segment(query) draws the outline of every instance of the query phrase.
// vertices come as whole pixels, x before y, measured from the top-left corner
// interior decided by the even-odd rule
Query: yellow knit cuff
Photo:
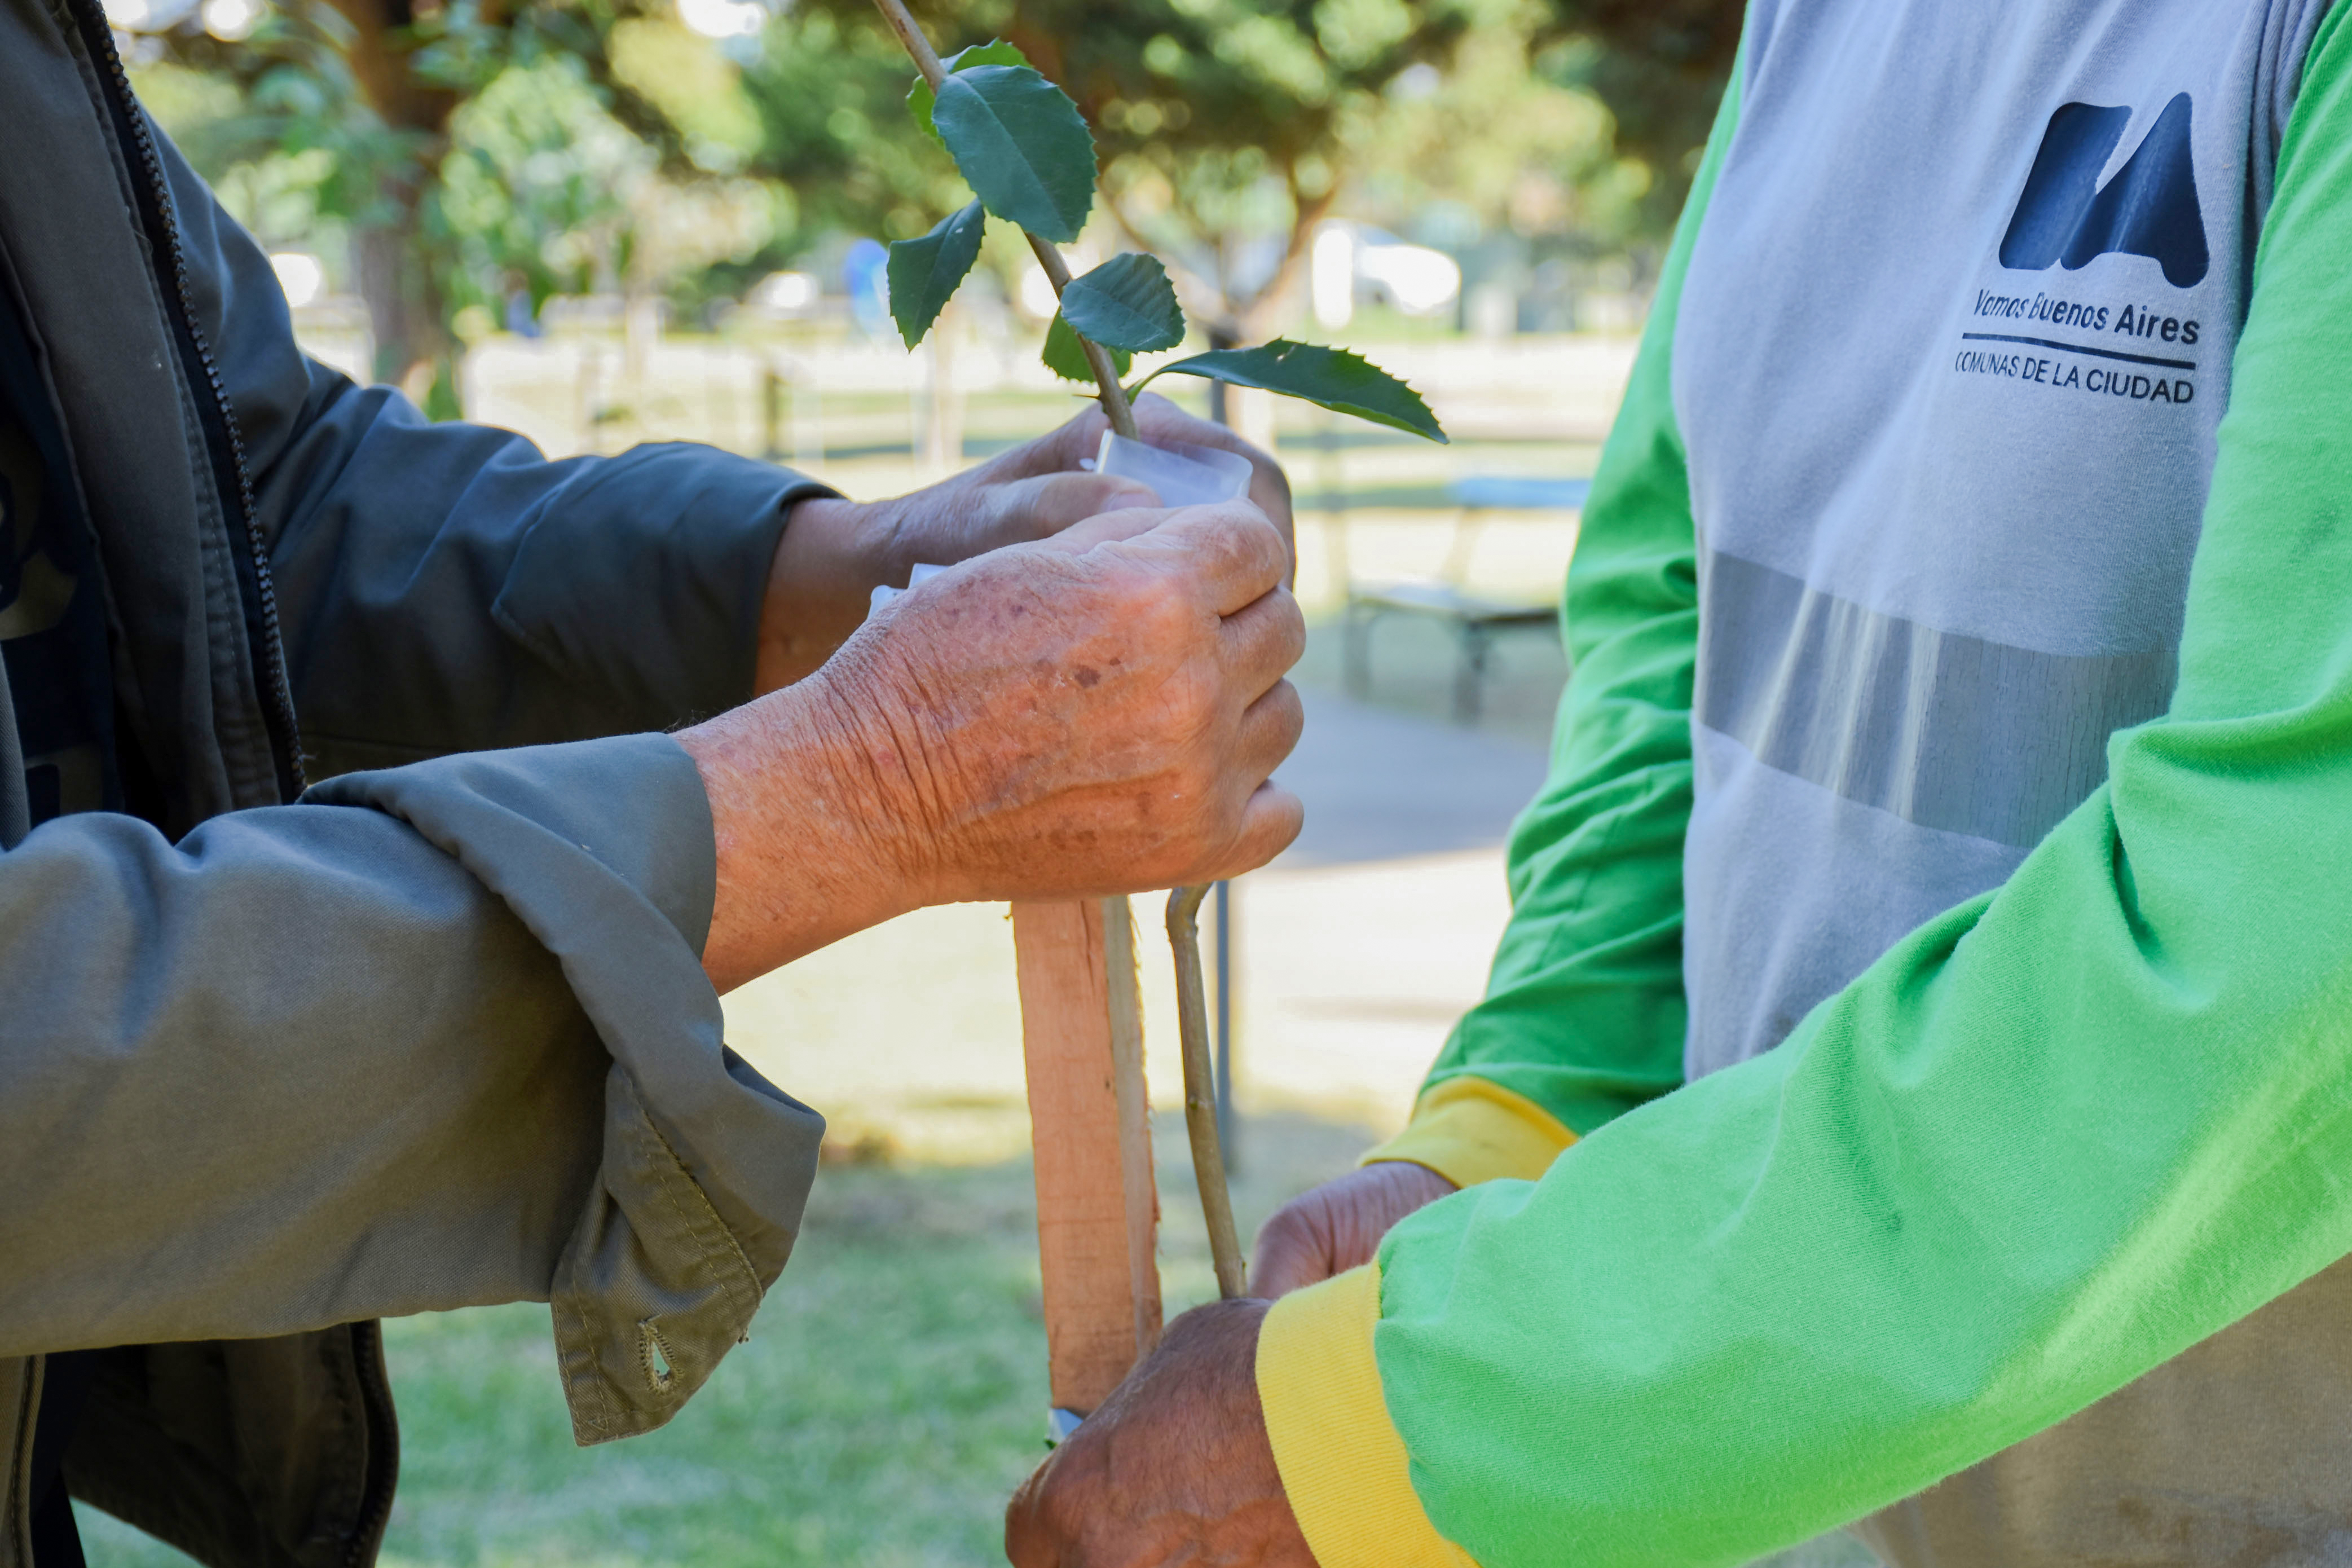
[[[1499,1178],[1540,1179],[1559,1154],[1576,1141],[1575,1133],[1530,1100],[1481,1077],[1454,1077],[1424,1091],[1405,1131],[1363,1155],[1363,1162],[1401,1161],[1421,1164],[1464,1187]]]
[[[1406,1449],[1387,1412],[1371,1337],[1381,1311],[1377,1264],[1363,1266],[1277,1300],[1262,1324],[1255,1371],[1269,1438],[1286,1494],[1318,1568],[1476,1568],[1474,1559],[1436,1532],[1411,1484]]]

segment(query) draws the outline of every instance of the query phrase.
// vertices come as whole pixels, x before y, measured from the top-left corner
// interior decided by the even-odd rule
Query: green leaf
[[[1030,63],[1018,47],[1000,39],[973,46],[944,58],[941,63],[949,73],[985,65],[1026,66]],[[907,103],[909,113],[923,132],[944,147],[945,143],[932,121],[934,94],[928,81],[919,76],[908,94]]]
[[[1135,391],[1160,374],[1182,374],[1301,398],[1331,409],[1444,443],[1449,440],[1423,401],[1410,386],[1351,352],[1276,339],[1264,345],[1244,349],[1213,351],[1160,366]]]
[[[1092,136],[1075,105],[1062,90],[1029,67],[986,65],[956,73],[943,80],[932,118],[963,176],[990,213],[1047,240],[1065,243],[1076,239],[1090,210],[1097,163]]]
[[[979,255],[985,218],[982,207],[976,201],[945,219],[919,238],[897,241],[890,246],[887,270],[890,309],[908,348],[919,343]]]
[[[1126,252],[1067,284],[1061,297],[1061,312],[1078,333],[1108,347],[1141,353],[1168,349],[1182,342],[1185,320],[1165,269],[1153,256]]]
[[[1065,380],[1092,384],[1094,377],[1077,334],[1058,311],[1050,324],[1042,356],[1047,368]],[[1116,374],[1124,378],[1131,363],[1131,356],[1124,351],[1112,349],[1110,353]]]

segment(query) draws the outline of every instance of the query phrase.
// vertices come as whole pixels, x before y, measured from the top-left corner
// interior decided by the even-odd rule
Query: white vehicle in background
[[[807,315],[819,306],[823,293],[820,280],[814,273],[797,270],[784,270],[769,273],[745,295],[744,305],[758,314],[773,320],[787,320]]]
[[[1464,281],[1458,263],[1441,250],[1408,242],[1370,225],[1337,220],[1322,224],[1313,244],[1309,265],[1312,304],[1317,321],[1328,330],[1347,325],[1358,302],[1385,302],[1409,316],[1433,316],[1453,310]]]

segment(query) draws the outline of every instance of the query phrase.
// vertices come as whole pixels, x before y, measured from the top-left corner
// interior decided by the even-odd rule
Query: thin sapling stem
[[[1108,350],[1080,334],[1076,334],[1098,386],[1101,404],[1116,433],[1129,439],[1139,438],[1129,403]],[[935,94],[946,79],[946,68],[902,0],[875,0],[876,5]],[[1068,268],[1053,243],[1024,229],[1024,233],[1059,300],[1072,279]]]
[[[1232,1208],[1218,1125],[1203,975],[1196,916],[1211,884],[1200,884],[1173,889],[1166,905],[1166,926],[1175,960],[1187,1129],[1221,1300],[1246,1296],[1246,1273]]]
[[[1130,405],[1109,352],[1092,340],[1075,333],[1099,387],[1101,403],[1115,431],[1127,439],[1140,439]],[[1071,275],[1056,247],[1050,242],[1024,230],[1024,234],[1053,287],[1058,300],[1071,281]],[[896,4],[896,0],[877,0],[883,5]]]

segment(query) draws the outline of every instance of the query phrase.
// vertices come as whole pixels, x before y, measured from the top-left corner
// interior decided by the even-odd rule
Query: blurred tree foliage
[[[1106,210],[1129,240],[1154,250],[1171,264],[1190,313],[1216,338],[1247,342],[1268,336],[1318,225],[1329,212],[1387,102],[1383,90],[1412,67],[1444,68],[1465,37],[1481,29],[1524,32],[1524,0],[968,0],[919,13],[947,48],[1004,37],[1073,97],[1097,133]],[[861,0],[815,0],[845,14],[871,8]]]
[[[1652,274],[1689,189],[1738,43],[1741,7],[1726,0],[1670,0],[1637,8],[1605,0],[1531,0],[1511,26],[1477,28],[1462,41],[1446,70],[1411,69],[1391,84],[1385,111],[1355,154],[1359,169],[1348,209],[1451,249],[1496,253],[1487,242],[1503,236],[1522,256],[1626,257],[1637,281]]]
[[[1744,12],[1742,0],[1548,0],[1553,14],[1538,42],[1567,44],[1558,79],[1590,89],[1613,114],[1616,148],[1643,163],[1654,174],[1644,210],[1644,228],[1652,239],[1662,238],[1679,214],[1737,53]]]
[[[404,384],[437,414],[454,413],[457,324],[497,321],[518,295],[535,307],[552,294],[651,287],[664,273],[758,249],[792,221],[790,189],[740,174],[761,127],[734,82],[740,68],[677,22],[667,0],[540,1],[509,9],[499,0],[427,5],[405,0],[281,0],[229,39],[206,30],[203,13],[186,12],[136,42],[133,77],[146,103],[265,244],[349,244],[352,277],[368,307],[378,377]]]
[[[458,338],[557,294],[667,291],[685,301],[735,291],[832,234],[916,235],[968,198],[951,167],[903,110],[909,70],[865,0],[799,0],[769,16],[751,0],[140,0],[134,76],[152,110],[266,244],[347,250],[372,321],[378,376],[404,384],[438,414],[453,413]],[[1122,242],[1147,244],[1172,262],[1196,317],[1221,335],[1250,340],[1269,331],[1314,230],[1353,180],[1395,211],[1439,195],[1483,226],[1575,236],[1595,248],[1652,242],[1673,221],[1737,42],[1740,9],[1729,0],[933,0],[924,19],[944,48],[1005,36],[1076,97],[1099,132],[1106,205]],[[687,5],[719,6],[741,35],[715,40],[682,25]]]
[[[1643,241],[1654,174],[1644,162],[1626,155],[1614,139],[1612,115],[1594,95],[1570,80],[1583,52],[1570,45],[1538,46],[1522,33],[1481,32],[1465,40],[1447,72],[1410,72],[1391,87],[1388,106],[1356,153],[1360,168],[1348,205],[1353,215],[1410,231],[1417,238],[1457,250],[1495,234],[1541,243],[1568,243],[1594,253],[1614,253]]]

